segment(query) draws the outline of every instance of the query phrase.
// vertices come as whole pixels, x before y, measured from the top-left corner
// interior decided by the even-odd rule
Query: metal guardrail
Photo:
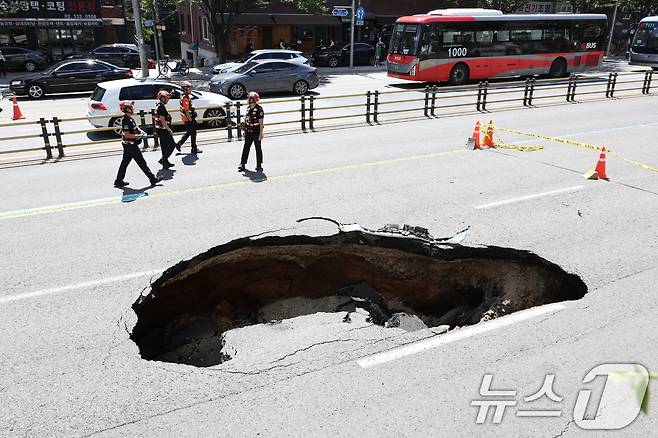
[[[362,93],[325,96],[303,96],[299,98],[271,99],[263,100],[261,104],[270,105],[299,102],[299,108],[266,112],[268,116],[291,114],[296,115],[290,120],[267,122],[268,126],[299,124],[302,131],[315,130],[315,122],[322,121],[359,118],[364,117],[367,124],[379,124],[381,115],[422,111],[425,118],[437,117],[437,110],[442,109],[475,107],[475,111],[488,112],[488,106],[520,101],[524,107],[533,107],[536,100],[545,99],[562,99],[570,103],[576,102],[576,96],[603,95],[609,99],[614,99],[616,93],[640,90],[643,95],[651,94],[653,70],[647,70],[641,79],[624,80],[625,76],[638,75],[638,72],[610,73],[606,79],[573,75],[561,84],[555,84],[553,79],[526,79],[521,88],[508,89],[509,83],[519,86],[519,82],[506,82],[493,85],[485,81],[474,86],[438,88],[434,86],[411,90],[369,91]],[[110,114],[101,116],[44,119],[0,124],[0,128],[34,125],[40,133],[0,137],[0,142],[41,138],[43,146],[0,151],[0,155],[44,151],[46,160],[54,159],[53,149],[57,150],[57,159],[65,158],[67,149],[99,144],[120,142],[119,138],[71,143],[63,141],[67,135],[113,131],[115,127],[63,130],[62,123],[86,120],[118,118],[123,114]],[[222,110],[224,114],[220,116],[198,118],[196,122],[201,123],[218,120],[222,126],[205,129],[204,132],[227,131],[227,140],[242,139],[243,103],[226,103]],[[137,113],[140,128],[145,131],[154,131],[155,115],[141,110]],[[349,99],[364,99],[359,103],[348,103],[341,105],[329,105],[317,106],[318,101]],[[152,140],[154,150],[159,148],[157,135],[153,132],[143,141],[143,149],[148,151]],[[316,113],[331,110],[353,110],[360,109],[356,112],[318,117]],[[423,102],[416,107],[381,110],[383,106],[388,106]],[[388,99],[404,93],[412,93],[419,97]],[[522,93],[522,97],[498,98],[513,93]],[[601,87],[605,80],[605,91],[587,89],[591,87]],[[200,107],[196,110],[215,110],[220,108],[212,107]],[[618,85],[639,84],[641,86],[618,88]],[[459,102],[446,103],[447,99]],[[547,91],[556,94],[542,94]],[[183,125],[182,121],[173,125]]]

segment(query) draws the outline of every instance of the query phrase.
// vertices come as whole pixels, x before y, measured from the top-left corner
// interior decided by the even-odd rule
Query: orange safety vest
[[[186,112],[187,110],[192,115],[194,110],[193,109],[191,99],[192,98],[187,95],[183,95],[183,96],[180,101],[180,106],[181,118],[182,122],[186,123],[192,121],[187,117]]]

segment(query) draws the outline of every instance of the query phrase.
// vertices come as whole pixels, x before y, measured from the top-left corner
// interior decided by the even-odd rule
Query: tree
[[[483,7],[488,8],[500,10],[504,13],[511,13],[516,11],[523,6],[531,0],[484,0]]]
[[[268,0],[196,0],[202,12],[208,21],[209,31],[211,33],[216,52],[219,58],[220,63],[225,62],[226,58],[225,47],[225,42],[230,32],[236,17],[251,10],[268,7],[273,1]],[[326,9],[325,0],[278,0],[282,3],[294,5],[297,9],[308,12],[322,12]]]

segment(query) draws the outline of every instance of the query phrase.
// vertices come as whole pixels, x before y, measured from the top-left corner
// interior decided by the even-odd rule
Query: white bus
[[[638,28],[633,38],[630,50],[630,59],[629,63],[632,65],[638,65],[649,66],[658,71],[658,16],[645,17],[640,22]]]

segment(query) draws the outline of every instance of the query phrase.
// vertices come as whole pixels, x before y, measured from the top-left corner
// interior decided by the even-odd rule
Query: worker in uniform
[[[197,147],[196,141],[197,133],[196,111],[193,106],[192,85],[189,81],[185,81],[181,84],[184,93],[180,101],[180,106],[181,118],[184,123],[186,128],[186,132],[176,145],[176,149],[180,152],[182,146],[189,137],[191,140],[191,153],[196,154],[202,152]]]
[[[165,168],[169,168],[175,165],[169,161],[169,158],[175,149],[176,145],[171,127],[171,123],[172,119],[166,107],[171,95],[167,90],[160,90],[157,94],[158,103],[155,110],[155,127],[163,157],[158,162]]]
[[[121,125],[122,129],[121,133],[123,149],[123,155],[115,181],[114,186],[119,188],[127,186],[129,183],[124,181],[125,173],[130,162],[134,160],[148,178],[152,187],[163,179],[155,176],[149,168],[144,158],[138,145],[141,139],[147,135],[138,128],[132,116],[134,112],[134,102],[128,101],[122,101],[119,105],[120,109],[124,114]]]
[[[257,166],[256,171],[262,171],[262,165],[263,159],[262,154],[261,143],[263,139],[264,121],[264,112],[262,107],[258,103],[260,98],[257,92],[251,92],[247,94],[249,107],[245,116],[244,127],[245,141],[240,164],[238,168],[239,173],[245,171],[245,166],[247,162],[252,143],[255,145]]]

